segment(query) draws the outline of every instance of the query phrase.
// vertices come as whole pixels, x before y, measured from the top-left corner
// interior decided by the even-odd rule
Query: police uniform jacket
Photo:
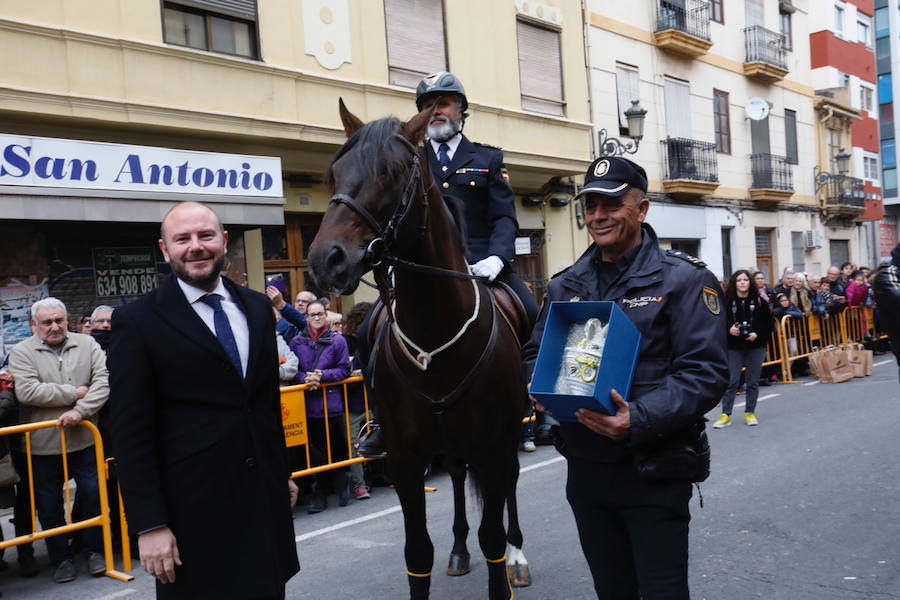
[[[289,473],[280,406],[278,361],[271,303],[265,296],[224,279],[226,287],[246,316],[250,339],[246,376],[242,379],[215,336],[189,304],[174,277],[170,277],[157,290],[114,311],[109,355],[111,428],[128,521],[136,534],[166,524],[175,535],[183,565],[176,568],[176,582],[156,587],[159,599],[193,599],[275,597],[286,581],[299,570],[287,484]]]
[[[900,358],[900,244],[891,251],[892,260],[879,266],[872,278],[873,284],[873,290],[880,320],[890,336],[895,354]]]
[[[507,180],[502,151],[498,148],[471,142],[464,135],[461,140],[447,169],[443,169],[430,143],[426,143],[430,166],[436,185],[443,194],[455,197],[463,203],[466,223],[468,259],[473,263],[495,254],[507,263],[513,259],[515,238],[518,228],[515,211],[515,196]]]
[[[689,428],[718,403],[727,385],[729,374],[721,293],[715,276],[698,260],[678,252],[659,250],[657,236],[649,225],[644,224],[642,242],[633,261],[600,297],[596,262],[600,258],[599,248],[592,245],[576,263],[551,279],[540,315],[530,340],[523,349],[526,379],[530,380],[551,301],[614,300],[642,333],[641,349],[629,397],[631,431],[629,440],[615,441],[593,432],[577,422],[561,424],[561,432],[567,455],[603,462],[617,462],[630,459],[633,450],[664,442]]]

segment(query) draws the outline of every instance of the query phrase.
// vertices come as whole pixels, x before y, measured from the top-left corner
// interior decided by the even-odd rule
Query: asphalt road
[[[900,388],[895,361],[886,355],[875,357],[875,375],[843,384],[784,385],[761,388],[760,427],[749,428],[739,421],[728,429],[709,431],[713,450],[713,475],[701,487],[705,504],[701,510],[696,492],[692,501],[691,569],[693,599],[850,600],[900,598]],[[377,488],[371,499],[340,508],[333,502],[326,512],[311,516],[298,508],[295,521],[302,572],[287,585],[289,599],[405,599],[402,517],[393,490]],[[587,568],[581,554],[571,513],[565,500],[565,464],[551,447],[540,447],[536,453],[520,454],[523,467],[519,490],[520,512],[535,585],[516,591],[518,600],[569,600],[594,598]],[[153,583],[135,563],[135,581],[128,583],[83,575],[70,584],[53,584],[42,545],[38,544],[42,570],[37,579],[23,580],[14,573],[15,550],[6,551],[13,570],[0,574],[0,588],[5,598],[98,600],[154,598]],[[463,578],[450,578],[443,574],[451,542],[452,495],[449,479],[440,473],[428,482],[438,490],[428,494],[429,527],[437,550],[431,596],[435,600],[483,599],[486,595],[486,570],[474,533],[469,537],[474,571]],[[223,577],[240,576],[241,555],[222,567]],[[470,506],[470,523],[475,531],[479,514],[476,506]],[[1,523],[7,536],[12,534],[7,517]]]

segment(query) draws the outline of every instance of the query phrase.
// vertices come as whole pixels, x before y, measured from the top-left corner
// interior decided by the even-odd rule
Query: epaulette
[[[698,268],[702,268],[706,267],[706,263],[695,257],[678,250],[670,249],[666,251],[666,255],[674,257],[679,258],[693,265]]]
[[[487,144],[478,142],[473,142],[474,145],[491,149],[499,150],[502,151],[502,148],[500,147]]]

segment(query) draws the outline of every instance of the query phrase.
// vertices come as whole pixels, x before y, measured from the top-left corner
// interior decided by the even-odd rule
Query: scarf
[[[307,327],[307,331],[312,341],[315,342],[331,329],[327,325],[318,331],[314,330],[308,323]]]

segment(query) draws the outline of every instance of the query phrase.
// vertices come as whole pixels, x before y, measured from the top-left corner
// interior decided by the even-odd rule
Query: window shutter
[[[666,128],[668,137],[692,139],[690,99],[690,89],[688,83],[668,78],[665,81],[665,98]]]
[[[764,5],[762,0],[745,0],[745,15],[746,27],[759,26],[765,26],[764,11]]]
[[[442,0],[384,0],[390,84],[411,87],[416,87],[423,76],[436,72],[447,70],[443,8]]]
[[[639,81],[639,72],[635,69],[628,67],[617,65],[616,70],[616,87],[618,106],[619,124],[620,128],[627,129],[627,121],[624,112],[631,107],[633,100],[640,100]]]
[[[256,0],[176,0],[170,3],[185,6],[197,8],[207,11],[234,17],[244,20],[256,22],[257,18],[256,13],[257,4]]]
[[[788,164],[798,164],[799,158],[797,134],[796,112],[789,109],[785,109],[786,155]]]
[[[563,115],[562,73],[560,47],[560,36],[558,32],[518,20],[517,29],[521,94],[524,109],[551,114]]]

